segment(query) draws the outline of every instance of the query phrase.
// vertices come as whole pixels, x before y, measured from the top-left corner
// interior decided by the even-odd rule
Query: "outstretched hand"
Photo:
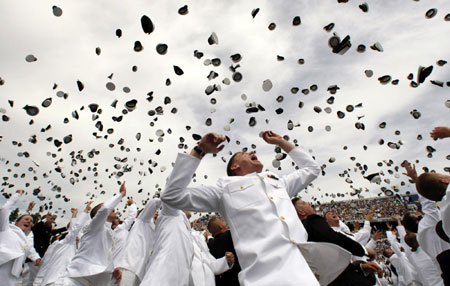
[[[402,165],[404,167],[406,171],[406,173],[402,173],[405,175],[411,178],[412,181],[415,182],[417,178],[417,173],[415,167],[415,163],[411,168],[411,164],[409,162],[405,161]]]
[[[198,145],[198,146],[203,152],[207,154],[210,153],[215,154],[221,151],[224,147],[224,145],[220,145],[227,140],[226,139],[223,135],[222,135],[214,133],[206,133],[201,139]]]
[[[270,131],[265,131],[262,133],[262,137],[264,140],[265,141],[270,144],[276,144],[276,145],[280,144],[283,140],[283,139],[280,135],[275,133],[276,132]]]
[[[234,254],[231,252],[226,252],[225,254],[227,262],[229,266],[233,265],[235,260]]]
[[[125,184],[126,182],[124,181],[121,186],[120,189],[120,194],[123,196],[121,197],[125,197],[126,196],[126,192],[127,192]]]
[[[435,127],[430,134],[430,137],[436,140],[445,138],[450,137],[450,128],[448,127]]]
[[[115,280],[114,283],[115,284],[119,284],[122,279],[122,273],[119,268],[115,268],[113,272],[113,276]]]
[[[84,210],[84,212],[88,213],[91,209],[91,205],[93,202],[94,201],[89,201],[89,203],[88,201]]]
[[[261,136],[264,140],[266,143],[271,144],[278,145],[284,152],[288,153],[293,149],[296,147],[291,143],[286,140],[281,136],[272,131],[264,131],[261,135]]]

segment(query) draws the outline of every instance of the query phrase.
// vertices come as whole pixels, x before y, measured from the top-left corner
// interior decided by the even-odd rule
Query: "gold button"
[[[273,200],[273,196],[269,196],[269,199]]]
[[[295,240],[291,240],[292,243],[296,243],[296,241]]]
[[[284,220],[285,220],[285,217],[284,216],[280,216],[281,219]]]
[[[239,187],[242,189],[245,187],[241,186]]]
[[[264,176],[261,176],[261,179],[264,179]]]
[[[278,187],[278,184],[275,184],[275,187]]]

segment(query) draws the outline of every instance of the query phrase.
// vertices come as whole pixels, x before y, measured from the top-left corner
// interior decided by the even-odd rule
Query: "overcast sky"
[[[0,1],[0,24],[3,28],[0,49],[0,78],[5,82],[0,87],[0,115],[9,117],[9,121],[0,121],[0,171],[2,179],[2,193],[10,193],[24,187],[28,193],[19,206],[23,207],[32,199],[40,206],[53,204],[53,210],[61,215],[71,207],[80,207],[92,196],[97,204],[118,192],[119,183],[126,180],[129,194],[135,198],[139,206],[163,187],[178,152],[190,151],[196,142],[191,135],[215,132],[228,136],[231,140],[217,157],[207,156],[200,165],[193,184],[212,184],[223,175],[230,153],[255,146],[258,156],[267,169],[283,174],[294,170],[289,157],[281,161],[281,170],[277,171],[272,165],[276,152],[258,136],[261,131],[272,130],[309,149],[326,174],[313,182],[313,186],[299,194],[306,200],[325,202],[335,199],[351,199],[352,189],[362,189],[364,198],[382,194],[381,187],[401,193],[415,190],[397,168],[404,159],[416,161],[419,173],[424,166],[441,173],[449,166],[449,141],[433,141],[428,135],[434,126],[449,126],[450,74],[449,63],[438,67],[437,60],[450,61],[450,22],[443,19],[450,11],[449,0],[425,1],[367,1],[369,9],[366,14],[357,6],[364,2],[351,0],[341,4],[336,1],[111,1],[32,1]],[[342,38],[349,35],[352,46],[344,55],[335,54],[327,44],[334,31]],[[435,66],[431,75],[415,89],[407,78],[411,72],[416,83],[419,66]],[[233,82],[230,56],[238,53],[243,57],[237,70],[244,78],[239,82]],[[137,99],[137,107],[118,123],[111,118],[121,116],[127,101]],[[154,23],[154,31],[146,35],[141,26],[141,18],[145,14]],[[377,78],[386,75],[399,80],[398,85],[381,85]],[[370,183],[364,176],[382,171],[381,184]],[[250,114],[246,113],[247,106],[253,102],[266,110]],[[22,108],[26,105],[39,107],[39,115],[31,116]],[[160,42],[168,45],[167,55],[159,55],[155,48]],[[56,147],[53,140],[61,140],[72,134],[72,142]],[[215,31],[219,44],[208,45],[208,37]],[[221,89],[206,96],[205,89],[214,84]],[[264,80],[270,80],[274,86],[268,91],[263,91]],[[148,111],[163,107],[163,114],[149,116]],[[220,66],[207,65],[207,59],[221,59]],[[138,53],[133,50],[135,41],[140,41],[144,49]],[[102,113],[92,113],[88,106],[97,103]],[[433,7],[438,13],[430,20],[424,16]],[[188,15],[178,15],[178,8],[188,5]],[[369,48],[378,41],[385,51],[381,52]],[[301,24],[295,27],[292,23],[294,16],[301,16]],[[336,84],[340,89],[333,95],[326,90]],[[47,97],[53,100],[46,109],[40,105]],[[42,202],[31,194],[39,187]],[[363,54],[355,50],[360,43],[367,48]],[[182,69],[184,75],[175,75],[174,64]],[[322,28],[331,23],[336,24],[330,33]],[[389,148],[387,142],[399,143],[400,149]],[[55,16],[53,6],[62,9],[62,16]],[[417,120],[409,113],[415,109],[421,113]],[[444,87],[433,85],[430,80],[443,81]],[[219,75],[214,79],[206,78],[212,70]],[[257,120],[254,128],[248,125],[251,116]],[[195,49],[204,54],[201,59],[194,57]],[[71,151],[85,160],[72,160]],[[427,146],[437,150],[428,158]],[[91,150],[100,151],[92,158],[87,157]],[[358,168],[359,164],[368,168],[364,175]],[[38,61],[26,62],[28,55],[34,56]],[[364,124],[364,130],[354,128],[357,122]],[[120,177],[116,174],[124,168],[130,169]],[[337,111],[345,112],[345,118],[338,119]],[[77,86],[78,79],[85,86],[81,92]],[[261,9],[253,19],[251,12],[257,8]],[[107,83],[114,83],[114,91],[107,89]],[[348,104],[355,107],[352,112],[345,111]],[[153,101],[146,100],[149,92],[153,92]],[[288,131],[289,119],[296,126]],[[158,142],[158,129],[165,133]],[[370,78],[364,73],[367,69],[374,73]],[[178,149],[182,140],[188,149]],[[116,29],[121,29],[122,37],[116,37]],[[37,141],[34,145],[29,140],[34,134]],[[274,30],[267,29],[271,23],[277,24]],[[334,103],[326,103],[330,96],[334,96]],[[384,129],[378,128],[381,122],[387,122]],[[30,157],[20,156],[20,152],[28,152]],[[321,107],[321,113],[314,112],[314,107]],[[75,110],[79,116],[78,120],[71,115]],[[99,121],[104,131],[95,128]],[[229,85],[223,83],[224,79],[232,81]],[[317,84],[317,91],[308,90]],[[66,93],[67,99],[56,95]],[[116,99],[117,107],[110,106]],[[212,125],[204,124],[210,118]]]

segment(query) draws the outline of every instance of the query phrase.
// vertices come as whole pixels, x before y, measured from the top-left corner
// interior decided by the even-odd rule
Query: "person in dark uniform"
[[[235,261],[233,267],[229,270],[220,275],[216,275],[216,286],[239,286],[238,274],[241,269],[234,247],[231,235],[231,232],[227,229],[227,225],[225,221],[218,217],[214,217],[209,220],[207,228],[213,237],[209,237],[208,242],[208,246],[211,253],[215,258],[220,258],[224,256],[226,252],[232,252],[235,257]]]
[[[350,252],[355,256],[368,256],[373,258],[377,255],[375,251],[364,247],[361,244],[346,236],[333,230],[322,216],[317,215],[315,211],[310,204],[303,201],[295,197],[292,201],[294,205],[298,215],[302,222],[308,234],[308,241],[321,242],[326,242],[336,244]],[[328,284],[331,286],[372,286],[377,282],[374,273],[381,274],[382,270],[378,265],[373,262],[358,261],[351,263],[332,283]]]

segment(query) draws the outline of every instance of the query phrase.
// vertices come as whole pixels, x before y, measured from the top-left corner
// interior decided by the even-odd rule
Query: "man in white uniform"
[[[152,252],[155,240],[155,231],[154,213],[161,207],[161,202],[159,198],[153,198],[139,215],[131,229],[124,247],[114,262],[115,272],[120,271],[121,273],[121,280],[119,286],[138,286],[144,277],[147,264],[148,263]]]
[[[128,199],[127,204],[129,208],[127,215],[125,219],[122,223],[113,225],[114,233],[113,256],[113,260],[117,260],[119,254],[126,245],[128,234],[129,236],[129,231],[136,218],[137,214],[137,207],[133,199]],[[117,218],[114,222],[119,221]]]
[[[116,217],[114,209],[126,194],[126,188],[124,182],[120,188],[120,193],[108,201],[93,208],[90,214],[92,220],[85,232],[80,241],[80,248],[67,268],[65,280],[63,286],[106,286],[111,280],[113,269],[112,251],[113,243],[113,231],[111,228],[111,223]]]
[[[24,192],[23,190],[18,190],[0,209],[0,280],[2,286],[14,286],[22,271],[24,261],[27,256],[39,266],[41,260],[38,254],[33,247],[33,239],[27,236],[31,233],[32,219],[30,215],[23,215],[18,218],[15,224],[9,224],[9,217],[15,204]]]
[[[154,249],[147,267],[145,275],[142,280],[140,285],[145,286],[188,286],[190,278],[190,271],[193,254],[193,244],[192,237],[190,233],[191,227],[187,217],[184,212],[162,203],[162,209],[158,217],[156,225],[156,240],[154,244]]]
[[[88,214],[91,209],[92,200],[87,204],[83,212],[77,217],[78,209],[71,209],[72,217],[68,234],[62,240],[57,240],[50,245],[45,254],[42,260],[42,263],[34,281],[32,286],[51,286],[55,285],[59,282],[61,285],[66,268],[69,264],[75,255],[76,249],[76,240],[81,229],[88,220],[89,219]]]
[[[215,275],[219,275],[229,270],[233,266],[234,260],[234,255],[230,252],[226,252],[224,257],[217,259],[210,253],[203,233],[198,231],[192,230],[191,234],[193,238],[194,253],[191,268],[191,286],[216,286]]]
[[[195,211],[219,211],[229,225],[236,251],[242,270],[239,274],[240,285],[301,285],[319,285],[314,275],[296,244],[307,241],[307,234],[292,205],[290,199],[312,182],[320,174],[320,167],[303,148],[297,148],[277,134],[267,131],[262,134],[263,139],[268,143],[278,145],[282,150],[290,155],[293,160],[300,168],[293,172],[280,178],[269,172],[261,173],[263,166],[254,153],[237,153],[229,161],[228,170],[231,176],[219,179],[215,186],[202,186],[191,188],[186,188],[203,156],[208,153],[216,153],[222,150],[225,137],[214,133],[207,133],[190,154],[179,154],[174,167],[161,198],[164,203],[177,208]]]

